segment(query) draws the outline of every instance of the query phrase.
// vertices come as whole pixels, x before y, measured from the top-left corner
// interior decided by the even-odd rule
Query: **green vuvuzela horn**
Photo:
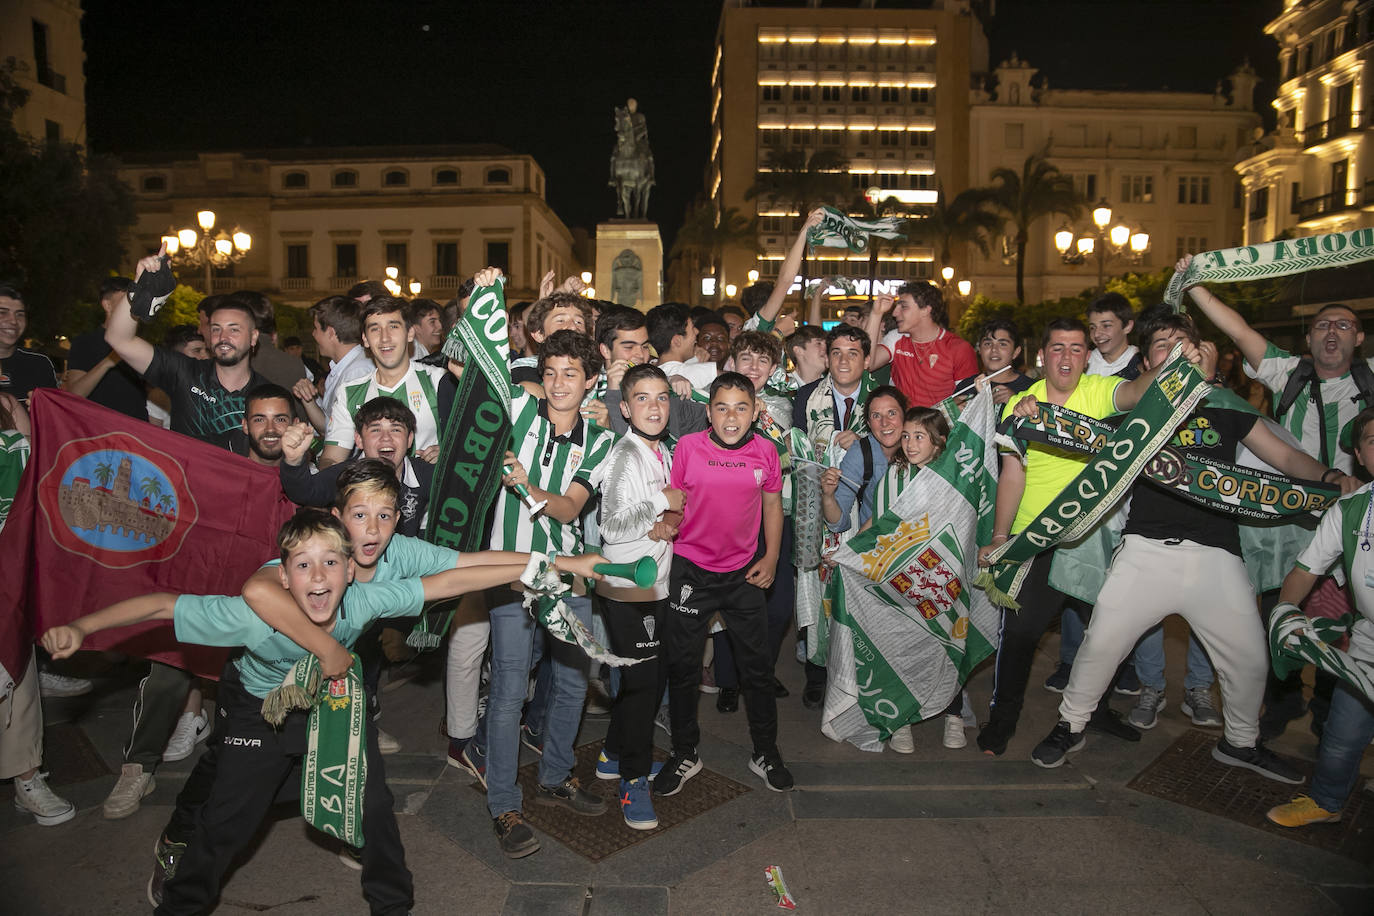
[[[655,561],[650,557],[645,556],[633,562],[621,563],[604,562],[595,565],[593,570],[604,575],[627,579],[633,581],[638,588],[650,588],[656,580],[658,570]]]

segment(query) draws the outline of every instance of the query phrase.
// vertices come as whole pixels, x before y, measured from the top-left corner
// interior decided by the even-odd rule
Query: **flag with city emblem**
[[[991,394],[983,390],[970,403],[952,429],[944,453],[914,477],[870,528],[852,538],[835,552],[835,575],[827,592],[831,622],[827,685],[822,731],[835,741],[849,741],[864,750],[877,750],[897,727],[939,714],[947,707],[975,665],[995,652],[1000,614],[982,590],[970,587],[976,571],[978,544],[990,540],[995,499],[997,457],[993,443],[995,406]]]

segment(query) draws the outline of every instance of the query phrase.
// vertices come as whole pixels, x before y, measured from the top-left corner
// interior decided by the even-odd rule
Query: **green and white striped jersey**
[[[531,485],[555,494],[566,494],[577,485],[594,494],[594,473],[608,457],[617,434],[581,418],[566,437],[555,436],[547,414],[546,402],[536,399],[517,386],[512,388],[511,414],[513,450],[526,470]],[[580,523],[564,524],[546,515],[532,520],[526,506],[512,490],[505,489],[497,500],[490,541],[491,549],[554,553],[564,555],[581,553],[583,542]]]
[[[1322,407],[1320,418],[1308,390],[1301,392],[1285,416],[1278,418],[1278,422],[1299,440],[1305,452],[1320,460],[1322,437],[1325,437],[1329,464],[1347,474],[1353,473],[1353,458],[1339,444],[1342,433],[1364,406],[1359,390],[1352,376],[1348,373],[1337,378],[1320,380]],[[1300,358],[1270,343],[1257,370],[1253,370],[1247,361],[1245,372],[1272,391],[1276,404]],[[1374,360],[1369,360],[1370,367],[1374,369]]]
[[[400,384],[391,390],[382,389],[378,384],[376,370],[366,376],[345,383],[340,387],[328,425],[326,444],[339,446],[352,450],[354,446],[354,427],[353,418],[364,403],[379,396],[390,397],[407,405],[416,416],[416,433],[411,455],[432,445],[438,444],[438,390],[446,370],[412,361]]]

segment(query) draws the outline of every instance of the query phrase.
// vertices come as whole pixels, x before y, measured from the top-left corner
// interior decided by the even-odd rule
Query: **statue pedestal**
[[[620,255],[627,250],[637,256],[642,266],[640,293],[635,301],[622,303],[646,312],[662,302],[663,278],[663,255],[662,242],[657,224],[649,221],[616,219],[597,224],[595,239],[596,253],[594,283],[598,298],[615,301],[613,266]]]

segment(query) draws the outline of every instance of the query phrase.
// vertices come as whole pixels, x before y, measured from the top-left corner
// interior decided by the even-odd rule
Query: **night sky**
[[[302,2],[298,0],[236,4],[145,1],[132,10],[125,0],[84,0],[89,146],[101,154],[277,147],[494,142],[535,156],[548,176],[547,197],[567,225],[588,227],[615,214],[607,181],[613,107],[633,95],[648,119],[658,183],[649,207],[669,243],[688,204],[702,189],[708,133],[709,70],[720,0],[508,0],[498,3],[452,0]],[[989,32],[994,65],[1013,50],[1046,73],[1055,88],[1127,88],[1208,91],[1246,55],[1263,79],[1256,94],[1258,107],[1271,122],[1278,47],[1261,29],[1281,8],[1281,0],[1002,0]]]

